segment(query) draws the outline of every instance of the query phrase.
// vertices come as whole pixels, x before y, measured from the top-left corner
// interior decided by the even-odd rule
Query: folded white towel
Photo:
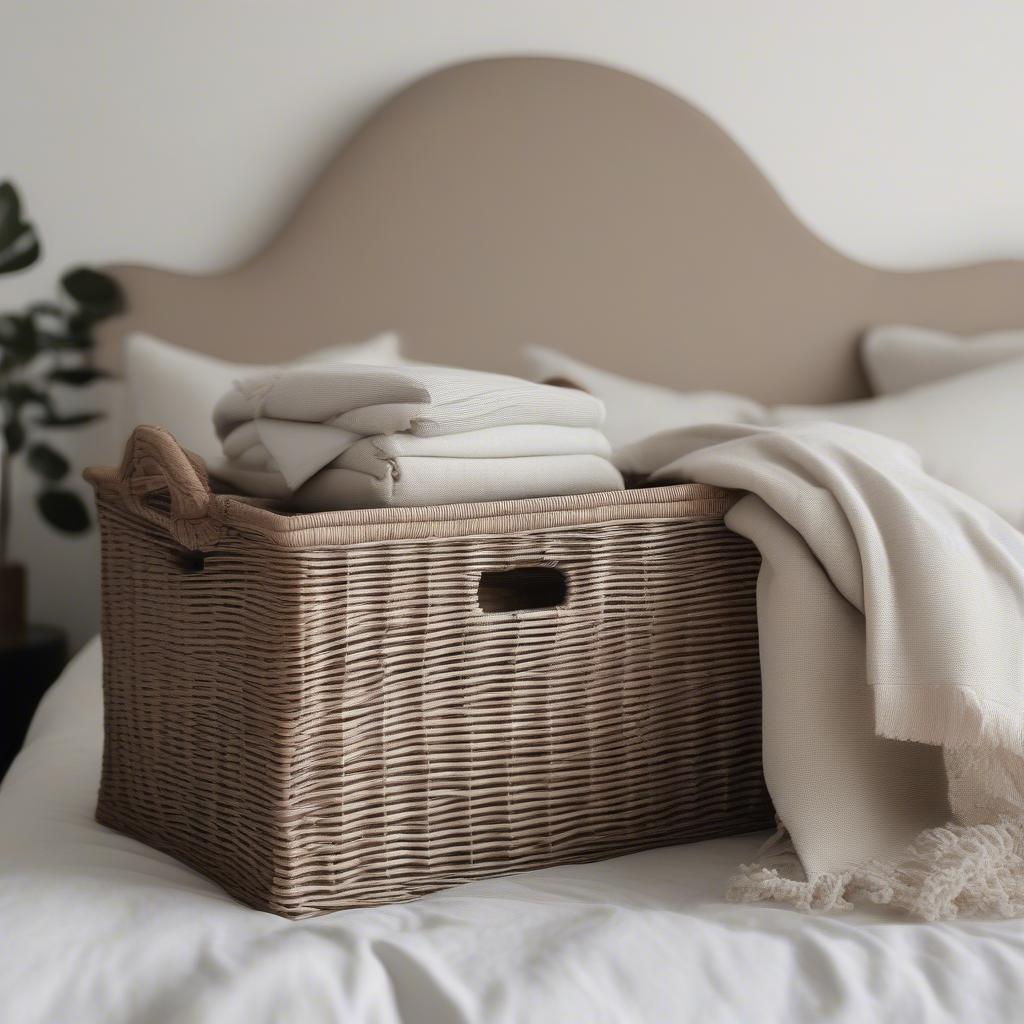
[[[261,417],[321,424],[330,423],[366,436],[406,431],[421,436],[434,436],[498,426],[532,424],[599,427],[604,419],[604,405],[595,397],[579,390],[532,383],[518,378],[482,372],[434,366],[387,367],[350,365],[342,367],[280,371],[240,381],[218,402],[214,412],[214,425],[221,439],[237,424]]]
[[[607,459],[591,455],[565,455],[498,459],[400,459],[395,470],[382,478],[347,468],[325,468],[293,493],[278,473],[247,470],[225,463],[215,467],[214,474],[249,495],[286,501],[299,511],[324,511],[334,509],[376,507],[404,507],[501,500],[617,490],[622,488],[622,478]]]
[[[604,416],[602,403],[584,392],[529,383],[512,377],[431,366],[402,368],[353,366],[331,370],[279,372],[240,382],[217,403],[213,418],[226,460],[212,467],[214,474],[249,494],[286,500],[303,510],[375,506],[406,506],[590,492],[622,488],[621,476],[608,460],[611,448],[598,428]]]

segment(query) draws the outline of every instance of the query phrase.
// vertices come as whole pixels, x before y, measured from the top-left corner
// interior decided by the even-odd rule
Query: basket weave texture
[[[102,532],[105,747],[97,819],[191,864],[247,904],[292,918],[407,899],[467,880],[765,827],[773,821],[760,759],[760,681],[755,608],[756,550],[721,523],[735,495],[702,485],[683,485],[561,498],[289,516],[211,491],[201,463],[158,427],[140,427],[132,434],[121,469],[93,469],[86,474],[96,491]]]

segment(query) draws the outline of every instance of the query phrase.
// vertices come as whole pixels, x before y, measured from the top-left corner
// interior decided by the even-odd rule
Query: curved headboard
[[[505,57],[462,64],[427,76],[388,101],[350,138],[265,249],[239,268],[204,277],[138,266],[112,267],[127,289],[130,311],[105,326],[103,344],[109,364],[125,331],[136,327],[210,354],[250,361],[281,360],[332,342],[361,339],[387,327],[401,332],[413,357],[514,372],[520,344],[548,344],[619,372],[684,388],[721,386],[768,401],[826,401],[859,396],[865,390],[854,343],[865,327],[878,322],[908,322],[970,332],[1024,324],[1024,262],[1003,262],[927,272],[890,272],[856,263],[830,248],[799,222],[750,160],[713,122],[678,97],[627,73],[574,60]]]

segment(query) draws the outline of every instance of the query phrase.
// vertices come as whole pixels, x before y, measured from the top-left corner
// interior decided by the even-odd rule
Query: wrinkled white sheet
[[[773,906],[725,904],[720,895],[736,862],[751,860],[764,836],[748,836],[654,851],[592,865],[570,866],[466,885],[410,904],[345,912],[296,924],[247,909],[181,864],[92,822],[101,744],[99,646],[91,642],[44,701],[25,749],[0,788],[0,1020],[3,1024],[215,1021],[219,1024],[275,1022],[526,1022],[532,1024],[751,1022],[1021,1021],[1024,1004],[1024,925],[1021,921],[908,922],[882,910],[816,917]]]

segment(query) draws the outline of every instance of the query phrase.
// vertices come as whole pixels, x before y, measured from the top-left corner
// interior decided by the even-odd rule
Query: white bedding
[[[410,904],[340,913],[296,924],[247,909],[174,860],[97,825],[92,820],[101,749],[100,652],[93,640],[44,700],[25,749],[0,787],[0,1019],[4,1024],[160,1022],[409,1022],[486,1021],[573,1024],[596,1022],[808,1022],[1020,1021],[1024,1004],[1024,921],[917,924],[880,911],[812,917],[779,907],[724,904],[720,895],[736,862],[752,860],[763,836],[747,836],[643,853],[598,864],[558,868],[463,886]]]

